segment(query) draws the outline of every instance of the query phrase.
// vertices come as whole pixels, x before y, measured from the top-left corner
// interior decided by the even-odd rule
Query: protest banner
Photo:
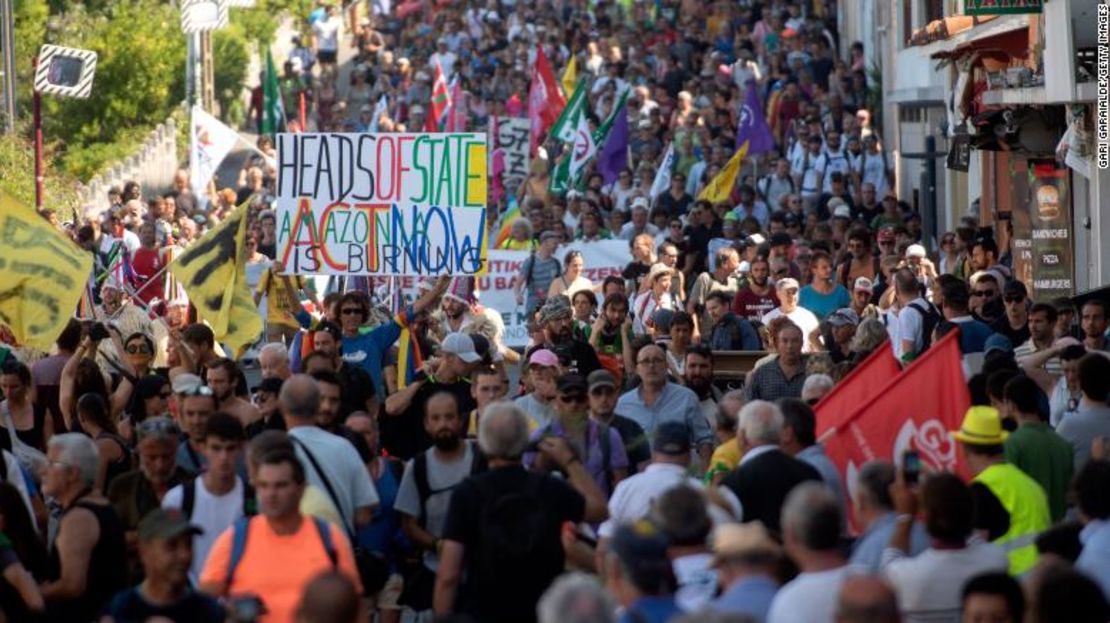
[[[92,255],[82,250],[57,231],[31,208],[22,205],[0,190],[0,274],[0,324],[7,326],[19,344],[50,351],[54,341],[69,321],[86,286],[92,267]]]
[[[521,266],[530,254],[526,251],[490,250],[488,260],[488,272],[476,280],[480,305],[494,309],[501,315],[505,327],[504,344],[511,347],[523,347],[527,345],[528,337],[523,305],[517,305],[512,287],[514,277],[520,272]],[[554,255],[561,261],[569,250],[577,250],[583,253],[584,265],[582,275],[599,285],[608,275],[620,275],[627,264],[629,257],[628,242],[620,240],[611,240],[586,243],[578,241],[560,247]],[[401,277],[395,285],[401,290],[403,302],[410,303],[418,296],[419,277]],[[388,289],[390,285],[388,278],[371,278],[371,289]]]
[[[500,151],[503,156],[503,168],[500,174],[500,181],[502,188],[514,195],[529,173],[530,155],[530,121],[526,118],[498,117],[494,126],[494,149]]]
[[[278,135],[277,221],[278,229],[277,256],[289,273],[328,275],[480,275],[486,270],[487,138],[481,133],[424,133],[370,134],[303,133]]]

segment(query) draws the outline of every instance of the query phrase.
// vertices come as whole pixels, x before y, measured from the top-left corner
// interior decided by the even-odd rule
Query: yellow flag
[[[749,142],[745,141],[724,167],[707,185],[698,195],[697,200],[706,200],[713,204],[727,202],[738,177],[742,163],[747,154]]]
[[[20,344],[48,351],[71,317],[91,275],[93,256],[75,245],[33,211],[0,190],[0,324],[6,325]]]
[[[565,96],[568,97],[574,92],[577,82],[577,66],[576,55],[572,54],[571,58],[561,77],[561,83]]]
[[[171,273],[185,289],[201,320],[209,324],[217,341],[226,344],[238,355],[257,339],[262,330],[262,322],[259,310],[254,306],[249,286],[246,282],[244,246],[247,227],[247,205],[242,205],[224,221],[190,246],[169,267]]]

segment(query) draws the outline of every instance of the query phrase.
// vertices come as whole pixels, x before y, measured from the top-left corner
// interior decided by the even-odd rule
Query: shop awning
[[[961,52],[963,48],[976,44],[976,47],[985,40],[1029,29],[1029,15],[1005,15],[991,18],[962,16],[950,17],[938,20],[925,27],[926,32],[932,27],[939,37],[948,34],[942,38],[929,38],[927,33],[921,37],[926,43],[920,47],[928,57],[947,57]],[[913,37],[917,38],[919,30],[915,32]],[[944,22],[943,28],[939,22]]]

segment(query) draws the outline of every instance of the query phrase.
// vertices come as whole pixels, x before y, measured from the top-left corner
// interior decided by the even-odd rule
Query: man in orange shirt
[[[257,494],[260,516],[242,519],[222,534],[213,545],[200,577],[200,590],[216,596],[239,598],[257,598],[265,608],[265,614],[257,619],[260,623],[292,621],[305,587],[319,574],[334,570],[346,576],[361,589],[351,547],[342,529],[323,520],[303,516],[298,509],[306,485],[304,468],[293,452],[278,450],[261,457],[254,484]]]

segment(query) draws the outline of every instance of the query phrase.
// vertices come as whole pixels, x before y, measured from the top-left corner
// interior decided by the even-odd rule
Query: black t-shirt
[[[641,279],[650,272],[650,265],[644,264],[638,261],[631,261],[625,268],[620,275],[627,280],[633,280],[638,288]]]
[[[341,384],[341,394],[342,400],[341,413],[344,418],[353,412],[365,410],[367,401],[375,397],[375,389],[371,378],[365,369],[342,362],[337,373]],[[371,413],[370,416],[376,416],[376,413]]]
[[[628,473],[632,475],[638,472],[637,466],[642,463],[649,462],[651,458],[650,444],[644,431],[640,424],[631,419],[616,413],[608,425],[616,430],[620,436],[629,462]]]
[[[489,623],[527,623],[536,620],[536,603],[553,580],[563,572],[565,559],[560,536],[562,523],[568,521],[577,523],[583,520],[585,511],[585,498],[559,478],[527,472],[521,465],[491,470],[466,479],[454,489],[447,517],[443,538],[462,543],[465,547],[466,581],[456,595],[456,612],[473,615],[478,620]],[[486,529],[485,514],[494,502],[505,495],[526,491],[533,486],[546,521],[534,541],[537,545],[530,557],[531,564],[523,567],[489,564],[482,550]]]
[[[163,606],[151,605],[141,594],[138,587],[132,587],[117,594],[111,601],[106,612],[116,623],[141,623],[153,618],[164,618],[180,623],[221,623],[226,620],[227,614],[222,606],[214,598],[198,593],[190,593],[175,603]]]
[[[1012,328],[1007,317],[1003,315],[991,325],[991,329],[995,332],[1005,336],[1010,339],[1012,346],[1016,348],[1030,339],[1031,335],[1027,322],[1017,330]]]
[[[586,378],[592,372],[602,367],[596,351],[589,343],[576,338],[570,340],[557,345],[552,343],[534,345],[525,353],[525,360],[531,357],[532,353],[541,349],[547,349],[553,352],[559,359],[561,365],[566,373],[576,373]]]
[[[451,383],[442,383],[430,379],[423,383],[414,396],[408,408],[398,416],[385,416],[379,419],[382,445],[390,455],[406,461],[431,446],[431,440],[424,428],[424,407],[428,399],[435,394],[444,391],[451,393],[456,398],[461,416],[470,413],[477,406],[470,392],[470,380],[461,380]]]

